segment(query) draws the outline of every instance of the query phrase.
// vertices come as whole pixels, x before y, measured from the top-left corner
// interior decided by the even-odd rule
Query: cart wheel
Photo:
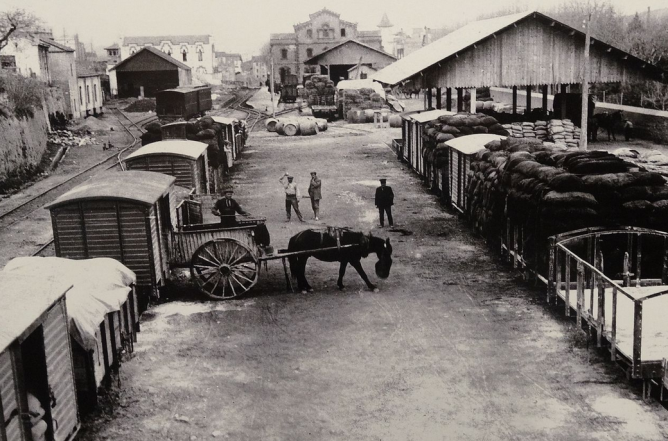
[[[256,284],[258,277],[259,263],[257,258],[248,246],[235,239],[224,238],[206,242],[195,251],[191,261],[191,275],[196,281],[201,291],[210,298],[220,300],[235,298],[245,293]]]

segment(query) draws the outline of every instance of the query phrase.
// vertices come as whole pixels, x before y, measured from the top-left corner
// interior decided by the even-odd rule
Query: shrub
[[[12,110],[16,117],[33,117],[35,109],[41,109],[44,95],[46,91],[47,86],[39,80],[32,78],[28,78],[8,72],[2,72],[0,75],[0,93],[6,95],[7,102],[7,106]]]

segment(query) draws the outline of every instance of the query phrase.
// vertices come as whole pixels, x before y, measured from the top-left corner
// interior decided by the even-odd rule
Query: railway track
[[[43,192],[32,197],[18,205],[0,214],[0,230],[5,230],[29,217],[33,213],[77,185],[98,173],[115,167],[119,162],[122,154],[136,146],[139,140],[138,135],[132,131],[144,133],[142,126],[156,119],[154,115],[137,121],[133,121],[117,108],[110,108],[117,116],[119,123],[130,136],[132,141],[113,154],[77,173],[66,180],[57,184]],[[52,238],[31,255],[38,255],[53,243]]]

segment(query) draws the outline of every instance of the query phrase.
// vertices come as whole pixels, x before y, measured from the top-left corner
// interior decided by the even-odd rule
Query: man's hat
[[[387,181],[387,179],[383,178],[381,178],[380,181],[382,183]]]
[[[228,185],[224,186],[223,185],[222,192],[225,193],[234,193],[234,190],[232,186]]]
[[[315,171],[313,171],[309,173],[313,174],[317,174],[317,172]]]
[[[293,179],[293,177],[294,176],[290,175],[285,176],[289,179]]]

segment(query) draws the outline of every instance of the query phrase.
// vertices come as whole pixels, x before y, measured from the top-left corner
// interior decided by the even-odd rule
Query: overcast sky
[[[340,0],[333,1],[311,0],[178,0],[1,0],[0,10],[18,7],[29,10],[41,18],[56,36],[78,33],[81,40],[90,47],[91,41],[97,49],[120,41],[122,36],[197,34],[209,34],[214,36],[217,50],[238,52],[245,56],[255,54],[272,33],[293,31],[292,25],[308,20],[309,14],[325,7],[340,14],[342,19],[358,23],[359,30],[374,30],[385,11],[397,30],[426,26],[435,28],[473,19],[479,15],[519,4],[533,8],[537,5],[560,4],[560,0]],[[668,0],[609,0],[617,10],[625,14],[652,9],[668,8]]]

